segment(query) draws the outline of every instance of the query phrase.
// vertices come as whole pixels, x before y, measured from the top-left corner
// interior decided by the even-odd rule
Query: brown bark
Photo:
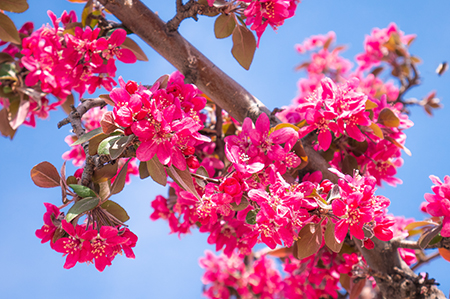
[[[196,85],[219,106],[229,112],[231,116],[241,122],[249,116],[254,122],[261,113],[267,113],[270,117],[270,112],[266,106],[223,72],[187,41],[177,32],[170,32],[163,21],[142,3],[138,0],[98,0],[126,26],[185,75],[188,80]],[[396,247],[389,242],[376,241],[374,250],[360,249],[370,267],[377,273],[376,279],[379,286],[386,298],[445,298],[442,292],[425,279],[419,278],[399,257]],[[309,164],[306,168],[310,171],[321,170],[325,178],[330,178],[336,182],[336,177],[327,170],[328,164],[318,153],[313,150],[309,144],[305,144],[305,149],[308,155]],[[272,117],[272,123],[279,122],[276,118]]]

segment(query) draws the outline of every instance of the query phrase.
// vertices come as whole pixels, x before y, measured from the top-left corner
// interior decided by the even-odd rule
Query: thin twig
[[[425,257],[425,258],[418,261],[415,265],[411,267],[411,270],[415,271],[416,269],[425,264],[440,256],[440,254],[441,253],[437,252],[433,254]]]

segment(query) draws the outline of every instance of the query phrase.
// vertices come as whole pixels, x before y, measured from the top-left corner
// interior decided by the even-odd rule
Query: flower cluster
[[[372,232],[379,240],[388,241],[393,237],[392,225],[393,227],[395,220],[386,215],[386,209],[390,203],[389,199],[383,196],[374,196],[376,180],[372,177],[368,177],[360,176],[357,172],[353,177],[337,173],[340,177],[339,184],[340,194],[340,198],[337,198],[332,201],[332,208],[334,215],[339,217],[336,222],[335,231],[336,240],[340,243],[345,239],[348,231],[350,231],[350,235],[354,237],[362,240],[366,239],[363,229],[364,228]]]
[[[131,50],[120,48],[126,37],[126,32],[122,29],[114,30],[109,37],[99,37],[100,27],[93,30],[89,27],[84,28],[75,27],[73,34],[65,33],[66,26],[77,22],[75,12],[64,12],[60,18],[56,17],[52,11],[47,12],[53,25],[44,26],[31,34],[31,36],[23,39],[22,48],[22,63],[29,72],[25,79],[25,85],[33,87],[40,81],[40,87],[43,92],[52,94],[61,100],[65,100],[75,89],[81,96],[86,90],[91,93],[101,86],[108,90],[112,90],[112,85],[117,85],[113,79],[116,69],[115,62],[116,58],[125,63],[136,63],[136,58]]]
[[[444,183],[437,177],[431,174],[430,178],[433,183],[432,190],[435,193],[433,194],[428,193],[424,195],[427,202],[425,206],[426,212],[435,217],[443,217],[442,222],[442,228],[441,233],[442,237],[450,237],[450,176],[444,176]]]
[[[163,165],[173,165],[182,170],[186,169],[186,162],[193,153],[197,145],[211,140],[197,132],[204,127],[198,112],[205,107],[206,99],[200,96],[200,92],[195,86],[183,83],[184,78],[181,73],[175,72],[163,82],[157,81],[149,90],[142,86],[138,86],[136,82],[130,81],[126,83],[119,78],[120,87],[112,90],[110,96],[115,105],[112,113],[115,123],[124,128],[125,135],[133,134],[139,138],[140,144],[136,152],[136,157],[141,161],[151,160],[155,155]]]
[[[245,0],[243,1],[249,4],[247,8],[245,9],[244,14],[247,18],[245,23],[252,26],[250,28],[255,31],[258,37],[258,45],[261,37],[269,24],[275,31],[280,26],[284,24],[284,20],[293,17],[299,0]]]
[[[215,256],[211,251],[206,251],[205,256],[199,260],[200,266],[206,270],[202,278],[202,282],[206,287],[203,294],[209,298],[230,298],[235,295],[242,299],[259,298],[273,298],[279,294],[281,287],[280,283],[282,279],[280,274],[275,268],[274,261],[264,256],[254,261],[249,271],[243,261],[243,257],[236,254],[226,257],[225,255]]]
[[[404,33],[398,29],[395,23],[391,23],[387,28],[380,29],[378,28],[374,28],[370,36],[366,36],[364,47],[365,52],[356,56],[356,59],[359,65],[359,70],[363,71],[375,66],[379,65],[382,60],[394,60],[399,54],[395,52],[395,45],[400,44],[407,46],[415,39],[415,35],[404,35]],[[407,55],[407,52],[403,53]]]
[[[102,272],[106,266],[110,266],[115,257],[119,254],[125,253],[126,257],[131,258],[135,257],[132,248],[136,246],[137,236],[126,228],[117,229],[119,228],[109,226],[95,227],[77,224],[75,227],[64,219],[64,214],[60,212],[59,208],[49,203],[45,203],[47,210],[44,216],[44,224],[41,229],[36,230],[36,236],[41,239],[41,244],[50,241],[51,248],[60,253],[62,253],[66,256],[65,269],[69,269],[73,267],[78,263],[94,263],[97,270]]]

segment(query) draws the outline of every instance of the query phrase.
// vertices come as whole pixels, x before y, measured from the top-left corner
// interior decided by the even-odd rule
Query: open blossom
[[[73,35],[68,33],[62,35],[59,29],[62,22],[62,29],[68,24],[77,21],[74,13],[64,12],[61,18],[57,18],[50,10],[48,14],[52,21],[52,25],[44,26],[31,34],[31,36],[23,39],[22,50],[23,57],[21,61],[29,72],[25,79],[26,85],[33,86],[40,82],[42,91],[50,93],[64,101],[74,89],[82,95],[87,89],[92,94],[100,85],[109,90],[117,83],[110,77],[115,77],[115,57],[126,63],[133,63],[137,60],[135,56],[130,50],[120,48],[126,37],[126,32],[122,29],[116,29],[109,38],[99,37],[100,28],[95,29],[75,27]]]
[[[199,111],[205,107],[206,99],[199,96],[200,92],[192,85],[183,83],[183,77],[178,71],[168,78],[167,87],[161,87],[159,82],[155,83],[150,90],[138,85],[132,81],[126,83],[119,77],[120,88],[114,88],[110,95],[115,104],[113,111],[114,122],[123,127],[126,134],[135,134],[141,142],[136,152],[137,158],[141,161],[149,161],[156,155],[159,161],[164,165],[173,165],[182,170],[186,169],[186,160],[189,159],[191,166],[194,165],[190,154],[186,155],[186,150],[204,142],[211,141],[208,137],[202,136],[198,131],[204,127],[199,116]]]
[[[437,217],[443,217],[441,235],[444,237],[450,237],[450,176],[444,176],[444,183],[437,177],[431,174],[430,178],[434,184],[432,187],[433,194],[428,193],[424,195],[427,202],[426,211],[431,215]]]
[[[284,20],[293,16],[299,0],[243,0],[250,5],[245,9],[244,14],[247,17],[246,24],[251,25],[251,29],[255,31],[258,37],[258,46],[261,36],[269,24],[274,30],[275,30],[284,23]]]
[[[65,270],[74,267],[77,263],[94,263],[97,270],[103,272],[106,266],[110,266],[113,259],[123,251],[128,258],[135,258],[131,247],[135,247],[138,237],[126,228],[119,229],[109,226],[103,226],[98,230],[88,227],[84,224],[75,226],[63,219],[61,225],[62,229],[67,233],[67,237],[61,237],[53,244],[52,248],[56,251],[62,253],[66,257],[66,261],[64,265]]]
[[[44,224],[41,229],[36,230],[36,236],[41,239],[41,243],[45,243],[49,241],[53,242],[53,237],[57,227],[54,222],[55,220],[60,221],[58,218],[59,218],[60,212],[59,208],[52,204],[48,203],[44,203],[45,206],[47,210],[43,217],[44,223]]]

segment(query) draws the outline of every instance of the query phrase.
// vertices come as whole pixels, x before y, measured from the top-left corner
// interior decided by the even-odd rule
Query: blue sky
[[[33,233],[42,225],[42,216],[45,211],[43,201],[59,205],[61,192],[56,189],[42,189],[35,186],[29,176],[30,169],[42,161],[49,161],[59,169],[63,162],[61,154],[69,149],[63,138],[69,134],[69,127],[57,129],[56,125],[65,115],[61,112],[53,112],[49,119],[38,121],[37,128],[21,127],[13,141],[0,138],[0,196],[1,200],[0,223],[3,229],[0,253],[0,293],[6,298],[56,298],[62,296],[66,298],[90,297],[105,298],[200,298],[202,286],[200,280],[203,271],[198,266],[198,259],[208,247],[205,236],[196,232],[180,239],[175,235],[169,235],[168,225],[163,221],[153,222],[149,220],[151,200],[158,194],[166,195],[167,190],[148,180],[141,181],[137,177],[114,199],[127,209],[131,217],[129,225],[139,237],[134,261],[119,256],[110,267],[100,274],[93,265],[78,265],[70,270],[63,270],[64,259],[46,244],[42,245]],[[269,29],[264,34],[249,72],[242,69],[231,56],[231,39],[215,40],[213,30],[213,18],[201,17],[199,21],[187,20],[181,24],[181,34],[228,74],[239,82],[271,109],[289,104],[297,92],[296,84],[301,75],[292,69],[303,59],[294,50],[294,45],[311,35],[335,31],[339,43],[348,46],[345,57],[351,59],[361,51],[364,38],[375,27],[383,28],[393,21],[407,34],[415,33],[418,37],[411,47],[411,53],[422,58],[423,62],[419,67],[423,84],[413,89],[407,96],[421,98],[431,90],[436,90],[444,105],[450,97],[449,74],[438,77],[435,73],[436,66],[450,57],[450,22],[443,12],[450,12],[450,1],[394,1],[304,0],[299,6],[295,17],[288,20],[276,33]],[[408,217],[424,218],[418,208],[423,199],[423,194],[431,191],[430,173],[442,177],[450,173],[448,159],[450,110],[445,107],[431,118],[418,108],[413,108],[411,118],[416,125],[407,131],[407,146],[413,153],[412,157],[404,156],[405,164],[397,174],[405,182],[396,188],[388,187],[380,188],[377,193],[388,197],[392,201],[390,212]],[[146,53],[150,62],[139,62],[133,65],[118,64],[118,75],[150,85],[161,75],[173,72],[174,67],[134,36]],[[46,11],[50,9],[58,16],[65,10],[76,10],[79,16],[83,5],[61,1],[43,1],[29,0],[30,9],[22,14],[9,14],[18,26],[31,19],[37,28],[49,21]],[[443,292],[448,295],[450,284],[447,276],[450,264],[441,258],[418,271],[427,271],[441,283]],[[144,2],[166,22],[174,13],[175,1],[161,1],[151,0]]]

